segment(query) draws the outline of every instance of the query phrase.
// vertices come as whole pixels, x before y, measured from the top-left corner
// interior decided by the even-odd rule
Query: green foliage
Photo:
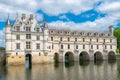
[[[117,47],[116,52],[117,53],[119,53],[119,49]]]
[[[114,31],[114,35],[117,39],[117,47],[119,51],[120,49],[120,28],[118,27],[119,28],[115,28]]]
[[[0,50],[5,50],[5,48],[4,47],[0,47]]]

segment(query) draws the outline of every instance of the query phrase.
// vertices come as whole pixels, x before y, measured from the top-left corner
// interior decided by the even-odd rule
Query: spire
[[[8,25],[10,25],[9,13],[8,12],[7,24]]]

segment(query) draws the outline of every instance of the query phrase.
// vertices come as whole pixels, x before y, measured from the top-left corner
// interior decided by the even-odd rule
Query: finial
[[[11,24],[10,23],[9,16],[9,12],[8,14],[7,25]]]
[[[17,11],[16,16],[18,19],[18,13]]]

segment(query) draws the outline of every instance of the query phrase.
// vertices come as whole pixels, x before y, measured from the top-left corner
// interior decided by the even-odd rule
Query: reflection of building
[[[25,14],[22,14],[22,16],[20,19],[17,17],[13,25],[10,24],[9,17],[8,18],[6,26],[6,48],[7,60],[9,64],[24,64],[25,62],[25,55],[29,54],[30,55],[32,56],[32,63],[39,63],[52,62],[54,61],[54,56],[57,56],[57,60],[56,58],[55,60],[62,62],[65,61],[66,58],[68,58],[68,60],[72,60],[78,61],[80,57],[81,57],[86,60],[91,59],[89,60],[100,59],[107,59],[107,56],[109,53],[109,57],[108,58],[112,58],[111,59],[115,57],[116,43],[116,39],[113,35],[113,30],[112,26],[110,27],[109,28],[109,32],[104,33],[100,32],[82,32],[69,30],[57,29],[53,28],[49,28],[49,26],[47,26],[45,20],[43,20],[43,24],[39,24],[37,20],[34,18],[32,14],[31,13],[29,19],[27,19]]]

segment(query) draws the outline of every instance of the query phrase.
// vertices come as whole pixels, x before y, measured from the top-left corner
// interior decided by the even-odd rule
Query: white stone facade
[[[50,28],[49,28],[48,24],[47,26],[45,20],[43,20],[43,24],[42,25],[38,23],[38,21],[34,18],[32,14],[31,14],[29,18],[27,19],[25,14],[22,14],[22,17],[20,18],[17,17],[13,25],[10,24],[9,18],[8,18],[6,26],[6,34],[5,32],[6,38],[6,54],[9,55],[24,55],[28,54],[35,55],[41,55],[50,56],[50,60],[52,61],[54,54],[57,53],[59,54],[59,61],[61,62],[65,61],[65,54],[68,52],[70,52],[74,54],[74,60],[78,61],[80,53],[83,52],[87,52],[89,55],[91,60],[94,60],[94,58],[93,58],[95,53],[98,52],[102,53],[103,57],[103,59],[107,59],[107,57],[106,57],[110,51],[114,52],[115,53],[117,45],[116,40],[116,39],[113,35],[113,29],[110,25],[108,32],[89,32],[77,31],[60,29]]]

